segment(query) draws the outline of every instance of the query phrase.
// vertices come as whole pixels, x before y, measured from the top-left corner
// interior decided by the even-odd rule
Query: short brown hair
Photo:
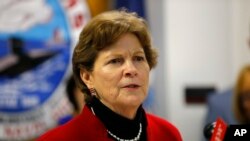
[[[151,41],[151,36],[148,30],[148,28],[144,19],[140,17],[138,17],[136,13],[131,13],[124,10],[118,11],[110,11],[102,13],[94,17],[84,28],[80,33],[79,40],[74,50],[73,55],[72,64],[73,62],[73,70],[74,76],[76,83],[80,88],[85,95],[85,99],[86,103],[90,97],[90,92],[87,87],[85,83],[81,80],[80,73],[80,69],[85,69],[90,72],[93,70],[93,66],[99,52],[101,50],[116,42],[121,36],[127,33],[131,33],[135,35],[138,39],[142,46],[148,63],[150,68],[151,69],[155,67],[157,63],[157,53],[152,46]]]
[[[243,123],[243,124],[248,122],[249,120],[246,116],[244,111],[241,99],[242,91],[241,91],[243,83],[243,82],[245,78],[246,73],[250,73],[250,65],[245,65],[247,66],[243,67],[238,76],[237,81],[235,87],[234,95],[233,106],[235,116],[237,120],[241,123]]]

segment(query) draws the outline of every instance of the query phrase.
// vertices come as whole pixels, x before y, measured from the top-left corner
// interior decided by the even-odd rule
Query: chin
[[[143,102],[144,101],[140,98],[141,99],[128,99],[125,101],[123,101],[124,104],[128,106],[139,107]]]

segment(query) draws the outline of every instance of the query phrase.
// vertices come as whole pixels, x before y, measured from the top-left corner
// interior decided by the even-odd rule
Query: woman
[[[238,121],[243,124],[249,124],[250,122],[250,65],[248,65],[244,67],[239,74],[238,79],[236,85],[234,96],[234,109],[235,115]]]
[[[69,121],[75,116],[76,116],[81,113],[82,109],[83,108],[85,103],[84,102],[84,94],[82,94],[81,90],[76,85],[73,75],[70,75],[70,76],[67,82],[66,83],[66,94],[69,101],[72,107],[72,113],[62,117],[58,119],[58,125],[64,124]]]
[[[151,39],[145,21],[134,13],[130,13],[123,11],[110,11],[99,15],[93,18],[84,28],[80,35],[79,41],[75,48],[73,55],[73,71],[76,82],[84,94],[86,104],[81,114],[66,124],[51,131],[41,137],[39,141],[59,140],[62,141],[76,140],[97,141],[110,141],[114,140],[123,141],[155,141],[159,140],[182,141],[179,131],[169,122],[153,115],[147,113],[142,109],[142,104],[147,95],[149,80],[149,71],[156,66],[157,54],[151,45]]]
[[[84,96],[81,91],[77,86],[74,80],[73,74],[72,76],[71,74],[66,84],[66,94],[70,103],[72,104],[73,110],[72,116],[75,116],[81,113],[82,109],[84,106]]]

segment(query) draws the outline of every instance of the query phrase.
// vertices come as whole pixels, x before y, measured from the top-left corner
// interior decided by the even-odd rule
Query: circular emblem
[[[63,82],[68,72],[71,61],[72,45],[74,42],[72,37],[77,28],[81,29],[84,23],[83,20],[85,16],[84,13],[88,14],[86,8],[83,11],[83,3],[76,0],[64,0],[60,1],[54,0],[42,0],[38,1],[30,0],[24,1],[15,1],[15,5],[10,1],[4,3],[5,6],[0,6],[3,12],[0,13],[0,88],[0,140],[5,139],[28,139],[33,138],[39,135],[50,127],[55,126],[58,118],[66,112],[70,111],[65,100]],[[77,21],[76,27],[74,27],[74,21]]]

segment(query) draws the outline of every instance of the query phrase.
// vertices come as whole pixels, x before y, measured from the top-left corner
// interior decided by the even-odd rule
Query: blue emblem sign
[[[20,1],[14,1],[10,0],[1,2],[0,7],[0,80],[0,140],[6,140],[17,139],[21,140],[35,138],[49,128],[57,125],[56,120],[65,112],[70,111],[67,107],[67,103],[63,97],[64,88],[60,88],[69,68],[71,62],[72,42],[72,27],[68,18],[73,15],[67,15],[66,10],[70,10],[77,4],[78,0],[64,0],[63,2],[55,0],[42,0],[36,1],[32,0]],[[79,14],[78,16],[78,24],[79,22]],[[81,20],[84,17],[80,16]]]

